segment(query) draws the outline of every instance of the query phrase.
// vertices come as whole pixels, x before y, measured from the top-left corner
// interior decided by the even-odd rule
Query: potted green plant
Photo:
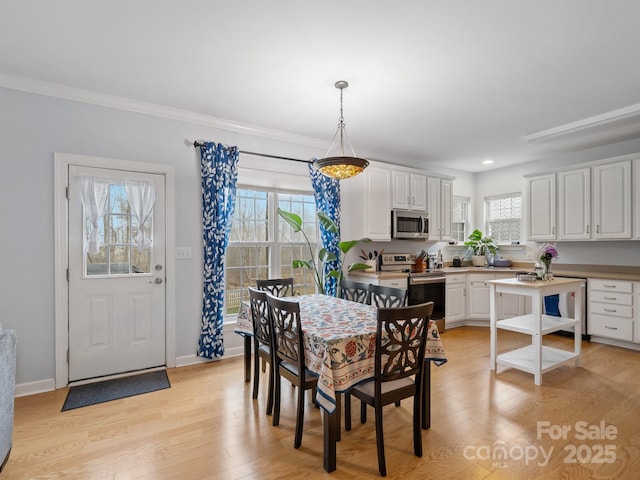
[[[468,236],[468,240],[464,242],[471,254],[472,260],[474,266],[484,266],[485,264],[487,254],[494,254],[499,250],[499,246],[491,236],[484,236],[480,230],[476,229]]]
[[[325,283],[328,277],[332,277],[337,279],[336,295],[339,296],[340,280],[344,277],[343,272],[343,260],[347,252],[360,243],[368,243],[372,240],[365,238],[359,240],[340,241],[338,245],[341,253],[340,257],[322,247],[318,253],[318,260],[314,260],[313,250],[308,238],[303,229],[303,223],[301,217],[293,213],[278,208],[278,215],[296,232],[301,232],[307,244],[311,258],[308,260],[292,260],[292,268],[307,268],[311,270],[319,293],[325,294]],[[318,211],[317,216],[318,220],[322,227],[326,230],[339,236],[339,230],[337,226],[325,212]],[[370,269],[370,265],[362,263],[354,263],[348,266],[347,272]],[[337,261],[337,268],[329,270],[325,276],[325,263]]]

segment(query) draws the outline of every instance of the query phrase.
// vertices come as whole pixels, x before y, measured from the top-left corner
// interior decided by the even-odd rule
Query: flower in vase
[[[539,278],[546,276],[547,273],[550,273],[551,261],[558,256],[558,252],[555,245],[548,243],[544,243],[538,250],[538,260],[543,266],[542,272],[539,273]]]
[[[548,243],[544,243],[538,250],[538,259],[546,264],[550,264],[552,259],[558,257],[558,253],[557,249],[555,245]]]

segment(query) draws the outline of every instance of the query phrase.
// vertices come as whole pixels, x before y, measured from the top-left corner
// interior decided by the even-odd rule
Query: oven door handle
[[[410,285],[418,285],[429,284],[442,283],[446,283],[446,277],[422,277],[418,278],[410,278]]]

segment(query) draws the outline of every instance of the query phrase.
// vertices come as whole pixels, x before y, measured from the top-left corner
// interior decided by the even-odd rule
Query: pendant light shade
[[[340,90],[340,114],[338,127],[325,158],[319,159],[314,162],[317,169],[325,175],[339,180],[351,177],[361,173],[368,166],[369,162],[365,159],[357,157],[353,148],[348,139],[343,114],[343,90],[348,87],[348,82],[344,81],[337,81],[334,86]],[[352,155],[345,155],[345,140],[350,150]],[[339,147],[334,147],[338,134],[339,136]]]

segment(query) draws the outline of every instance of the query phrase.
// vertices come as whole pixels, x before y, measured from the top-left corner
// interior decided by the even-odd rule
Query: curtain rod
[[[300,162],[309,164],[314,162],[308,160],[304,160],[287,157],[279,156],[268,154],[254,152],[239,150],[239,153],[244,154],[264,157],[268,158],[279,159],[290,161]],[[194,140],[193,147],[204,147],[205,144],[195,141]]]

